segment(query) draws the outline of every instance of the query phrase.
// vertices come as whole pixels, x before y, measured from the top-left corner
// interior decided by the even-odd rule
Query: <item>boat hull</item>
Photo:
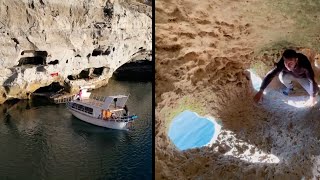
[[[128,122],[122,122],[110,121],[99,119],[85,115],[85,114],[74,110],[70,108],[68,108],[69,110],[74,116],[83,121],[97,126],[114,129],[123,130],[128,130],[126,125],[127,125]]]

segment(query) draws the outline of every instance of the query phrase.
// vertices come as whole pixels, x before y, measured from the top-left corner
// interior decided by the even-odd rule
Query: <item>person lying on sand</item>
[[[268,72],[266,76],[263,80],[259,91],[254,96],[253,100],[257,103],[263,98],[263,91],[277,74],[279,74],[279,78],[281,83],[285,85],[286,88],[283,90],[283,94],[288,96],[293,90],[293,85],[292,81],[295,80],[307,91],[310,96],[309,100],[304,104],[307,106],[314,106],[316,103],[316,97],[318,93],[319,89],[318,85],[314,79],[314,72],[310,63],[307,57],[300,53],[296,53],[296,50],[288,49],[283,52],[282,58],[280,60],[272,70]]]

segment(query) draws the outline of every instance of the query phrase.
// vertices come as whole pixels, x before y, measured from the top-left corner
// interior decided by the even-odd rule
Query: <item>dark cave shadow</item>
[[[8,88],[12,85],[10,84],[15,81],[15,80],[18,76],[18,72],[13,68],[9,69],[12,71],[12,75],[7,78],[3,83],[3,87],[4,87],[7,94],[10,93],[10,88]]]

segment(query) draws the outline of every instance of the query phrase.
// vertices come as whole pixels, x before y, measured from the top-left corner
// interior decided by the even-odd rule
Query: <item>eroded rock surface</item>
[[[80,85],[95,85],[99,87],[106,84],[114,71],[122,65],[139,55],[143,55],[146,58],[150,60],[152,44],[152,30],[151,7],[149,1],[143,2],[120,0],[66,1],[49,1],[45,0],[35,1],[2,0],[0,4],[0,82],[2,85],[0,89],[0,104],[10,98],[28,98],[28,95],[41,87],[46,86],[54,82],[59,82],[69,88],[70,93],[77,91]],[[86,70],[89,74],[86,76],[79,75]]]
[[[278,60],[285,48],[293,48],[308,56],[316,72],[316,80],[319,84],[319,36],[316,28],[320,27],[318,14],[319,4],[314,1],[306,3],[297,0],[291,1],[275,1],[249,0],[245,1],[225,0],[194,1],[190,0],[175,1],[169,0],[156,0],[156,9],[156,90],[155,155],[156,179],[320,179],[320,171],[319,110],[319,103],[313,108],[297,108],[289,101],[306,101],[308,97],[304,90],[290,97],[282,95],[277,78],[272,83],[267,91],[262,104],[255,104],[252,99],[254,94],[248,69],[254,68],[260,77],[264,77],[266,72],[270,70]],[[179,152],[167,135],[170,122],[176,114],[186,109],[194,111],[201,115],[210,115],[221,122],[222,128],[217,140],[212,146]]]

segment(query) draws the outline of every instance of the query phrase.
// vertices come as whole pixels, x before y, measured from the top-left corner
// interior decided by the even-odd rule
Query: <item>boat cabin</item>
[[[128,111],[126,107],[126,103],[128,99],[128,96],[124,95],[110,96],[106,96],[108,97],[94,95],[87,91],[87,89],[82,89],[81,97],[74,100],[69,103],[69,107],[79,112],[84,113],[89,116],[100,119],[109,120],[123,119],[129,116]]]

